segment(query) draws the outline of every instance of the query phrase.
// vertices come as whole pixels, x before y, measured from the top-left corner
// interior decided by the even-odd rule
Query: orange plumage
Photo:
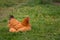
[[[12,16],[11,15],[8,23],[10,33],[11,32],[16,32],[23,31],[21,32],[26,31],[27,31],[31,30],[31,26],[29,22],[29,17],[27,17],[21,22],[20,22],[17,20]]]

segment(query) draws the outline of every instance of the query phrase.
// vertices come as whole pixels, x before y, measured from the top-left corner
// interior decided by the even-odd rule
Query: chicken
[[[9,32],[17,32],[21,31],[22,32],[31,30],[31,26],[29,22],[30,19],[28,18],[30,17],[26,17],[22,22],[20,22],[14,18],[15,17],[11,15],[9,20],[8,23],[9,28]]]

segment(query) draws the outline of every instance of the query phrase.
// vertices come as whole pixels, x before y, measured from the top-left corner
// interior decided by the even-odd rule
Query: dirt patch
[[[56,5],[60,5],[60,3],[59,2],[55,2],[52,4]]]
[[[12,15],[12,13],[15,9],[12,7],[8,7],[10,8],[0,8],[0,20],[6,19],[11,13]]]

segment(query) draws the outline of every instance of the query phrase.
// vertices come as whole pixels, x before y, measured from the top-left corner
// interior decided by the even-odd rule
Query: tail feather
[[[26,17],[22,22],[23,25],[25,26],[29,25],[29,17]]]

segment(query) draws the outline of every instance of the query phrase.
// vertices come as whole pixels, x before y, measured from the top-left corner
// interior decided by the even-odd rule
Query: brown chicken
[[[15,17],[11,15],[8,23],[10,33],[11,32],[17,32],[22,31],[22,32],[31,30],[31,26],[29,22],[29,17],[27,17],[21,22],[20,22],[14,18]]]

